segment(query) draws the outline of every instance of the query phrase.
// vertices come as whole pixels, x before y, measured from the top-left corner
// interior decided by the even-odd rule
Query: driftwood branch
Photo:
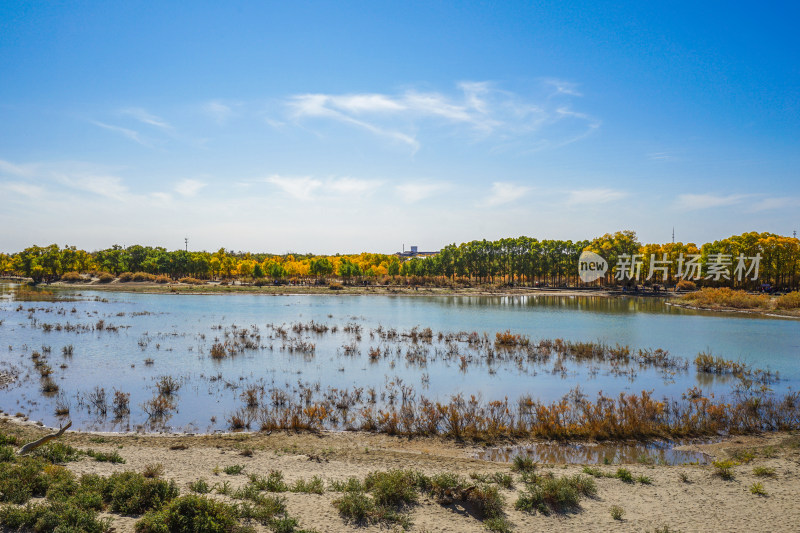
[[[71,419],[66,425],[60,428],[58,432],[49,434],[35,441],[28,443],[21,447],[17,454],[24,455],[41,446],[49,441],[59,437],[72,425]]]

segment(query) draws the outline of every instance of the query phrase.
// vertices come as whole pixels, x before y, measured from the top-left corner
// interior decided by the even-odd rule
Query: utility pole
[[[188,251],[188,237],[185,237],[185,249],[187,253]]]
[[[675,241],[675,230],[673,225],[672,232],[672,242],[674,245]]]

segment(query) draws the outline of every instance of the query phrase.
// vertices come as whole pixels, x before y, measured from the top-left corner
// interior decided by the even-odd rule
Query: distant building
[[[418,246],[414,245],[415,246],[411,246],[409,251],[404,250],[395,254],[400,257],[426,257],[438,255],[439,251],[419,251]]]

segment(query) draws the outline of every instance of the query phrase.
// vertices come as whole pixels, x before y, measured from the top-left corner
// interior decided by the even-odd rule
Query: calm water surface
[[[691,365],[687,371],[667,372],[637,368],[623,376],[602,364],[569,363],[557,372],[552,363],[533,365],[475,360],[462,371],[456,359],[441,357],[448,346],[436,340],[436,333],[475,332],[490,335],[507,330],[530,336],[532,340],[558,338],[626,345],[632,349],[661,348],[690,361],[702,351],[780,373],[781,380],[771,386],[777,393],[796,388],[800,380],[800,321],[694,311],[667,306],[661,299],[539,295],[504,297],[419,297],[327,295],[270,296],[249,294],[197,295],[144,294],[61,290],[39,301],[22,299],[13,285],[0,285],[0,371],[16,376],[14,382],[0,389],[0,408],[12,414],[21,412],[48,425],[59,425],[55,412],[57,401],[70,406],[70,416],[77,428],[114,430],[151,429],[142,405],[156,394],[156,380],[168,374],[182,382],[176,398],[177,409],[161,429],[172,431],[212,431],[226,429],[226,416],[242,405],[241,392],[249,384],[289,389],[295,386],[386,389],[388,383],[412,385],[417,394],[442,401],[457,393],[480,395],[483,400],[516,399],[526,393],[539,400],[556,400],[577,386],[592,399],[599,391],[611,395],[652,390],[656,396],[677,397],[694,385],[720,395],[729,392],[733,380],[697,374]],[[425,365],[404,357],[411,343],[382,341],[375,331],[379,327],[408,333],[413,327],[433,329],[434,342],[423,347],[428,355]],[[110,397],[115,389],[130,394],[131,415],[115,422],[87,406],[87,394],[101,386]],[[244,329],[259,336],[258,347],[220,361],[209,357],[211,345]],[[52,369],[59,393],[45,397],[31,354],[39,351]],[[292,332],[291,325],[314,323],[337,328],[336,333]],[[314,344],[313,354],[287,350],[287,341]],[[378,347],[393,354],[371,362],[367,352]],[[62,356],[62,348],[73,345],[73,356]],[[285,339],[275,332],[281,325],[289,332]],[[459,353],[469,354],[468,347],[462,346]]]

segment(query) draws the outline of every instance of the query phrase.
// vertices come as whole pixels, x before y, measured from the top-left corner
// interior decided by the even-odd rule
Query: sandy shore
[[[627,295],[666,298],[673,298],[675,293],[634,293],[626,294],[619,291],[591,288],[582,289],[574,288],[497,287],[487,286],[463,287],[435,287],[396,285],[343,285],[337,290],[330,289],[328,285],[225,285],[215,282],[198,285],[179,283],[162,284],[142,282],[120,282],[116,280],[109,283],[100,283],[96,281],[89,283],[68,283],[59,281],[49,284],[39,284],[40,288],[46,290],[70,289],[77,290],[83,289],[118,292],[181,294],[238,294],[300,295],[305,294],[326,295],[367,294],[418,296],[499,296],[526,295],[581,296],[609,297]]]
[[[569,514],[533,515],[515,510],[513,505],[524,486],[516,473],[514,490],[502,489],[506,515],[516,531],[653,531],[667,527],[672,531],[796,531],[800,522],[800,482],[800,434],[777,433],[758,436],[740,437],[713,444],[692,446],[718,459],[735,457],[738,451],[747,451],[755,458],[734,468],[735,478],[729,482],[715,475],[713,465],[658,466],[642,464],[625,465],[635,476],[648,476],[653,484],[626,483],[614,478],[597,478],[598,497],[582,500],[581,509]],[[77,474],[94,473],[104,475],[127,470],[141,471],[147,464],[162,463],[165,478],[176,480],[183,494],[189,493],[188,483],[203,478],[211,485],[228,481],[234,489],[247,483],[247,474],[265,475],[272,470],[282,470],[288,483],[318,475],[325,480],[344,480],[351,476],[364,477],[368,472],[396,468],[419,470],[428,474],[440,472],[472,473],[512,472],[508,464],[481,461],[474,458],[475,448],[439,439],[408,439],[364,433],[292,433],[171,436],[100,434],[69,432],[60,440],[78,448],[120,453],[127,464],[100,463],[87,457],[66,466]],[[289,514],[299,519],[301,527],[312,527],[321,532],[357,531],[370,532],[387,531],[386,525],[355,526],[344,521],[331,503],[339,494],[327,491],[323,495],[284,493]],[[424,496],[408,511],[413,531],[485,532],[482,522],[459,504],[441,505]],[[19,435],[22,443],[37,438],[46,431],[30,423],[23,424],[6,416],[0,423],[0,431]],[[557,476],[581,473],[581,465],[539,465],[539,472],[551,472]],[[132,532],[136,518],[111,515],[117,532]],[[220,470],[235,464],[244,465],[244,475],[228,475]],[[623,521],[613,520],[608,509],[614,504],[624,508]],[[774,469],[774,477],[758,477],[753,474],[754,466]],[[749,489],[755,482],[762,482],[767,496],[754,495]],[[619,465],[597,465],[601,471],[614,473]]]

